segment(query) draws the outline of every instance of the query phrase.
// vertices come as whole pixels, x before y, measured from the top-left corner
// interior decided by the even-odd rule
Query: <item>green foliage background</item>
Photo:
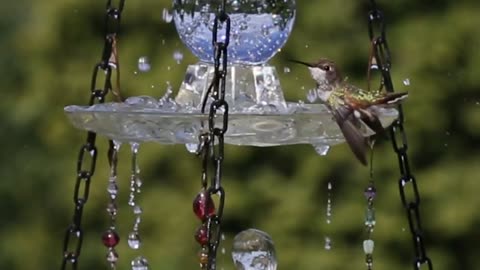
[[[62,108],[69,104],[87,104],[91,71],[101,54],[104,1],[53,0],[49,1],[16,0],[3,2],[0,11],[0,70],[2,94],[0,101],[0,212],[0,269],[59,269],[64,229],[70,222],[73,209],[72,197],[78,147],[83,143],[85,134],[69,125]],[[480,104],[480,3],[476,0],[387,0],[379,2],[387,17],[388,37],[393,56],[393,76],[397,91],[409,90],[410,96],[405,106],[411,164],[423,198],[421,208],[428,254],[434,262],[435,269],[479,269],[480,184]],[[363,190],[368,180],[368,170],[357,164],[346,145],[334,147],[326,158],[317,156],[311,146],[272,147],[274,148],[227,147],[224,182],[227,195],[224,226],[226,255],[219,254],[222,269],[232,269],[230,250],[232,237],[243,229],[254,227],[270,233],[276,244],[280,269],[365,269],[362,247],[364,203]],[[141,150],[141,163],[144,186],[141,198],[144,214],[141,229],[144,244],[141,251],[150,261],[151,269],[197,269],[196,254],[198,247],[192,236],[199,223],[191,211],[191,201],[200,188],[200,159],[186,152],[183,145],[169,146],[147,144]],[[288,58],[311,60],[324,56],[336,60],[354,83],[366,87],[365,71],[369,47],[366,20],[367,1],[332,0],[328,1],[297,1],[298,11],[294,30],[287,44],[272,62],[280,71],[284,90],[289,100],[304,99],[305,91],[313,86],[305,69],[291,66],[291,73],[282,73]],[[123,90],[129,95],[163,96],[168,80],[178,89],[187,65],[197,61],[178,40],[173,24],[162,21],[162,9],[172,7],[169,0],[126,1],[120,40]],[[407,221],[399,199],[397,161],[389,142],[383,141],[376,150],[375,166],[378,195],[376,202],[377,226],[373,235],[376,245],[374,256],[376,269],[410,269],[413,252]],[[85,241],[79,269],[108,269],[104,260],[106,251],[100,241],[101,232],[108,226],[106,185],[107,181],[106,142],[100,138],[101,155],[84,216]],[[132,211],[126,206],[128,185],[128,150],[121,151],[122,194],[118,225],[123,237],[119,250],[121,269],[129,269],[129,260],[138,254],[127,248],[125,238],[133,223]],[[325,221],[327,182],[333,182],[333,220],[329,226]],[[150,73],[134,75],[137,58],[143,55],[150,57],[153,68]],[[184,51],[185,59],[178,65],[172,56],[174,50]],[[324,250],[324,238],[327,234],[333,240],[333,250]],[[406,77],[412,82],[408,87],[401,83]]]

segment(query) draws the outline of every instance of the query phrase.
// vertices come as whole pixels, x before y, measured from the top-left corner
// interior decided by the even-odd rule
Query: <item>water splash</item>
[[[140,56],[138,60],[138,68],[140,72],[147,72],[151,70],[151,65],[149,60],[148,57],[144,56]]]
[[[171,23],[173,19],[173,16],[168,9],[164,8],[162,14],[162,19],[167,23]]]
[[[316,89],[310,89],[307,93],[307,100],[311,103],[315,102],[318,98],[318,94]]]
[[[198,149],[199,145],[198,143],[189,143],[185,144],[185,146],[188,152],[193,154],[197,154],[198,153]]]

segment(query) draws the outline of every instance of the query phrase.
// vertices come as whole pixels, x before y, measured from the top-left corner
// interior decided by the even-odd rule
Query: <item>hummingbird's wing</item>
[[[367,142],[360,131],[359,126],[359,121],[353,114],[353,109],[348,106],[340,106],[333,111],[334,117],[342,132],[350,148],[357,158],[363,165],[367,165],[367,160],[366,156],[367,148]]]

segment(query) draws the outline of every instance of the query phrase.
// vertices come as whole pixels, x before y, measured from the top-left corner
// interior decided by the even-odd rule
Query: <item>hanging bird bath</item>
[[[317,103],[291,102],[285,100],[276,68],[266,62],[275,55],[285,43],[292,29],[295,17],[295,1],[291,0],[273,4],[260,4],[256,1],[233,1],[225,7],[231,18],[228,58],[229,66],[227,70],[225,99],[229,106],[229,117],[228,130],[225,136],[225,143],[237,145],[270,146],[297,144],[312,144],[319,153],[325,154],[330,146],[344,142],[344,137],[325,105]],[[199,63],[189,66],[177,95],[172,99],[167,96],[159,100],[149,97],[131,97],[123,103],[112,103],[98,104],[90,107],[80,106],[67,106],[65,110],[74,127],[96,132],[114,140],[126,142],[130,141],[141,142],[151,141],[163,144],[196,144],[208,121],[208,113],[201,113],[202,101],[207,97],[207,89],[214,76],[212,36],[212,28],[219,3],[199,5],[192,1],[174,1],[174,21],[180,37],[189,49],[200,59]],[[380,114],[383,126],[389,126],[397,117],[397,111],[393,109],[383,109]],[[225,41],[225,27],[219,27],[218,32],[219,41]],[[364,126],[363,132],[365,136],[372,135],[372,131]],[[212,100],[207,98],[207,108]]]
[[[269,1],[241,0],[223,1],[174,0],[174,20],[180,37],[185,44],[199,59],[198,63],[188,66],[184,79],[176,96],[172,99],[170,90],[160,99],[146,96],[130,97],[124,102],[102,103],[111,86],[110,75],[113,66],[108,57],[116,56],[114,49],[117,28],[111,33],[107,31],[104,53],[111,51],[113,55],[104,54],[93,75],[94,81],[99,68],[107,72],[103,91],[92,89],[92,105],[96,99],[100,104],[89,106],[67,105],[65,112],[75,127],[103,135],[111,139],[109,152],[110,170],[108,190],[110,200],[108,208],[111,223],[109,228],[102,237],[102,242],[108,249],[107,260],[115,270],[118,257],[115,248],[120,239],[116,230],[117,170],[117,154],[122,143],[127,142],[131,144],[132,156],[129,203],[135,216],[135,223],[128,237],[128,244],[134,250],[138,249],[141,243],[138,230],[142,209],[136,200],[142,184],[137,159],[139,142],[155,142],[163,144],[185,144],[190,152],[198,152],[202,158],[201,189],[193,203],[194,212],[202,223],[195,234],[195,238],[200,245],[199,260],[202,269],[215,270],[217,249],[220,242],[220,227],[224,208],[225,192],[221,184],[224,144],[259,146],[273,146],[295,144],[311,144],[319,154],[326,155],[330,146],[344,142],[344,138],[328,107],[316,102],[319,90],[309,90],[306,94],[309,103],[285,101],[277,70],[267,63],[284,45],[293,27],[295,16],[295,0]],[[83,236],[80,224],[83,207],[88,196],[90,179],[94,171],[97,153],[94,133],[89,133],[86,144],[82,146],[79,157],[75,198],[75,212],[72,225],[68,227],[65,239],[62,270],[70,263],[76,269]],[[277,262],[273,242],[269,235],[259,230],[251,229],[239,233],[234,240],[232,256],[236,267],[243,270],[276,269]],[[373,201],[376,193],[372,178],[365,194],[367,201],[367,216],[365,225],[369,234],[363,243],[367,267],[371,269],[374,244],[370,234],[375,224]],[[376,108],[382,126],[386,127],[393,123],[399,114],[396,109]],[[408,172],[409,178],[402,178],[400,184],[402,201],[409,214],[409,221],[420,215],[411,217],[413,205],[418,211],[418,204],[407,203],[403,189],[408,181],[415,181]],[[118,23],[123,6],[123,0],[118,9],[112,9],[108,0],[106,16]],[[131,261],[132,270],[148,269],[148,260],[141,255]],[[385,52],[385,32],[383,28],[381,42],[375,39],[371,29],[370,34],[376,53]],[[385,63],[377,63],[376,69],[383,71],[382,77],[388,91],[393,91],[388,69],[383,69]],[[369,13],[370,26],[381,17],[373,0],[373,10]],[[421,233],[412,229],[417,248],[423,248]],[[71,237],[78,239],[77,251],[69,252],[68,248]],[[427,264],[431,267],[430,258],[417,256],[416,265]],[[85,181],[84,197],[77,198],[81,181]],[[364,125],[360,130],[365,137],[375,133]],[[92,166],[82,166],[85,155],[91,155]],[[408,164],[405,151],[397,151],[400,161]],[[392,131],[403,131],[401,117]],[[330,250],[330,239],[326,236],[326,248]],[[386,60],[389,68],[389,57],[379,57]]]

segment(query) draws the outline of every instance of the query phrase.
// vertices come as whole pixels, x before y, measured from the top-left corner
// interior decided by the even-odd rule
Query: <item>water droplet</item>
[[[333,187],[331,182],[328,182],[327,188],[328,190],[332,190],[332,186]]]
[[[175,61],[176,59],[177,64],[180,64],[183,59],[184,56],[183,53],[177,50],[175,52],[174,50],[173,57]]]
[[[147,259],[142,256],[140,256],[131,261],[132,270],[147,270],[149,269],[149,265]]]
[[[403,80],[403,84],[406,86],[409,86],[410,84],[410,80],[411,79],[407,78]]]
[[[139,249],[141,244],[140,236],[139,236],[138,232],[134,231],[135,232],[131,232],[128,236],[128,244],[130,248],[135,249]]]
[[[137,154],[139,150],[140,144],[136,142],[131,142],[130,145],[131,145],[131,149],[132,153]]]
[[[275,270],[277,266],[277,262],[273,240],[271,238],[268,234],[262,231],[254,229],[248,229],[237,234],[234,239],[232,252],[232,256],[236,269],[241,270]]]
[[[146,72],[150,71],[151,67],[149,59],[145,56],[143,56],[138,59],[138,67],[139,71],[144,72]]]
[[[290,73],[290,71],[291,71],[289,67],[284,67],[284,70],[283,68],[284,73]]]
[[[326,235],[325,240],[325,244],[324,246],[325,250],[331,250],[332,246],[332,243],[330,237],[327,237]]]
[[[162,18],[165,22],[169,23],[173,20],[173,16],[169,11],[168,9],[164,8],[162,14]]]
[[[185,146],[188,152],[191,153],[196,154],[198,150],[198,144],[196,143],[188,143],[186,144],[185,145]]]
[[[330,148],[330,146],[326,145],[313,145],[313,146],[315,150],[320,156],[324,156],[327,155],[328,152]]]
[[[235,0],[231,3],[232,8],[234,11],[238,11],[239,10],[241,5],[240,2],[241,1]]]
[[[270,26],[265,24],[263,25],[262,26],[262,33],[264,36],[268,36],[270,33]]]
[[[119,151],[122,144],[120,141],[114,140],[113,139],[114,149],[117,151]]]

